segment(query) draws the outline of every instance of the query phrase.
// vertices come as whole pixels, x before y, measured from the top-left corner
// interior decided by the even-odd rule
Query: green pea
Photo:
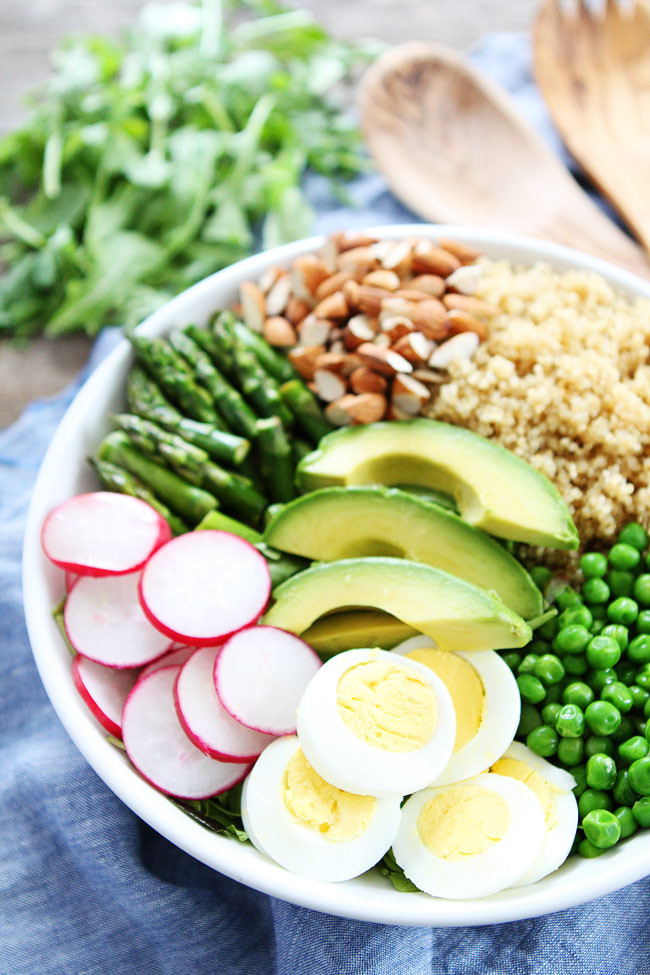
[[[606,669],[594,669],[589,672],[587,679],[594,691],[600,693],[605,686],[614,682],[618,679],[617,671],[612,668]]]
[[[522,657],[520,653],[515,651],[502,654],[502,658],[509,668],[513,671],[517,670],[522,661]]]
[[[627,625],[634,623],[638,616],[639,610],[637,603],[633,600],[627,597],[621,596],[609,604],[607,608],[607,616],[612,622]]]
[[[560,610],[564,610],[571,606],[574,606],[581,603],[580,595],[575,590],[568,586],[559,592],[556,598],[556,604]]]
[[[638,633],[650,633],[650,610],[641,610],[636,621],[636,628]]]
[[[606,576],[606,581],[609,586],[611,595],[615,597],[628,597],[632,595],[634,587],[635,576],[632,572],[619,569],[613,569],[608,572]]]
[[[588,839],[584,839],[579,842],[578,849],[579,855],[585,858],[594,858],[602,855],[605,851],[602,849],[595,847]]]
[[[588,552],[583,555],[580,561],[580,566],[585,579],[602,577],[606,574],[608,565],[606,556],[598,552]]]
[[[576,681],[569,684],[565,687],[562,693],[562,701],[566,704],[575,704],[583,710],[594,700],[595,696],[594,692],[590,686],[583,682]]]
[[[637,685],[650,692],[650,665],[646,664],[640,667],[637,672],[635,677],[635,681]]]
[[[563,658],[563,662],[566,672],[574,676],[582,676],[587,673],[589,668],[585,654],[568,654]]]
[[[604,579],[598,578],[588,578],[582,586],[582,594],[586,603],[590,605],[590,608],[596,605],[608,603],[610,596],[610,589]]]
[[[583,765],[572,768],[572,774],[576,782],[576,786],[572,790],[577,800],[587,790],[586,775],[586,769]]]
[[[612,812],[604,809],[594,809],[583,818],[582,825],[587,840],[599,849],[607,849],[615,845],[620,839],[621,829],[617,818]]]
[[[588,758],[597,753],[603,753],[611,757],[615,756],[615,746],[611,739],[612,738],[593,735],[588,737],[585,742],[585,752]]]
[[[558,632],[559,626],[557,617],[552,617],[543,624],[535,631],[538,636],[545,640],[552,641]]]
[[[541,712],[542,719],[545,724],[551,726],[554,730],[558,715],[561,709],[561,704],[558,702],[548,702],[543,708]]]
[[[620,770],[617,774],[612,790],[614,801],[621,805],[631,806],[638,797],[638,793],[633,788],[630,782],[628,770]]]
[[[579,625],[588,628],[593,624],[593,615],[591,611],[587,606],[581,605],[576,605],[568,608],[561,613],[558,620],[560,629],[570,625]]]
[[[638,576],[634,582],[633,591],[633,595],[637,602],[645,606],[650,605],[650,574],[645,573]]]
[[[536,654],[540,656],[550,651],[550,643],[543,639],[535,639],[527,646],[527,652]]]
[[[534,674],[544,685],[548,686],[559,683],[564,677],[566,673],[565,669],[558,657],[552,654],[544,654],[538,660],[534,668]]]
[[[586,765],[586,778],[589,788],[605,791],[611,789],[616,779],[616,775],[617,771],[615,761],[609,756],[603,753],[597,753],[589,758]]]
[[[545,758],[554,755],[558,747],[559,737],[554,728],[547,725],[541,725],[530,732],[526,739],[526,744],[535,754]]]
[[[630,660],[638,664],[641,664],[650,662],[650,634],[641,634],[632,639],[627,648],[627,655]]]
[[[633,701],[632,696],[626,685],[619,681],[616,681],[603,687],[600,694],[601,700],[608,701],[616,706],[617,709],[623,714],[627,713],[633,706]]]
[[[533,673],[535,665],[539,659],[539,655],[535,653],[527,653],[523,658],[517,668],[517,675]]]
[[[646,828],[650,827],[650,797],[644,796],[635,802],[632,807],[632,812],[635,819],[639,826]]]
[[[633,700],[633,706],[640,711],[643,711],[650,697],[650,692],[643,688],[635,684],[628,684],[628,688]]]
[[[646,756],[650,750],[650,744],[646,738],[638,735],[627,739],[620,743],[618,747],[618,753],[623,763],[628,765],[637,760]]]
[[[599,635],[591,638],[586,648],[586,657],[590,666],[596,669],[608,669],[616,665],[620,659],[621,653],[621,649],[617,641],[611,637]]]
[[[600,635],[605,627],[605,621],[600,619],[594,620],[589,629],[592,636],[596,636]]]
[[[572,768],[581,764],[584,758],[584,738],[560,738],[557,748],[557,757],[560,762],[566,766]]]
[[[646,740],[650,742],[650,718],[649,720],[645,722],[644,729],[644,736]]]
[[[628,771],[630,784],[641,796],[650,796],[650,757],[644,757],[633,762],[630,766]]]
[[[570,624],[560,629],[553,642],[553,649],[561,653],[570,653],[568,654],[582,653],[588,645],[592,638],[590,632],[585,626],[578,624]]]
[[[544,705],[548,704],[561,702],[562,692],[562,683],[556,683],[558,684],[553,684],[546,687],[546,695],[543,703]]]
[[[611,738],[613,742],[619,744],[633,736],[640,730],[631,720],[627,715],[623,714],[618,728],[612,733]]]
[[[617,708],[609,702],[605,701],[593,701],[587,708],[585,712],[585,719],[591,730],[594,734],[605,736],[610,735],[618,728],[621,722],[621,715]]]
[[[621,682],[629,688],[629,685],[634,684],[637,671],[637,666],[630,662],[622,659],[617,666],[616,671],[618,679]]]
[[[644,704],[643,710],[643,714],[645,719],[650,719],[650,699]],[[649,698],[650,698],[650,694],[649,693]],[[645,688],[641,688],[642,690]]]
[[[622,651],[627,648],[629,640],[629,633],[628,628],[620,624],[612,623],[607,623],[601,632],[601,636],[609,636],[616,640],[621,648]]]
[[[612,810],[613,805],[612,801],[608,793],[588,788],[580,797],[578,801],[579,816],[582,819],[592,811],[598,809]]]
[[[534,729],[538,727],[542,724],[542,719],[538,709],[523,701],[521,708],[520,722],[517,731],[517,735],[521,737],[525,737]]]
[[[576,739],[581,737],[584,732],[585,726],[585,716],[581,708],[574,704],[565,704],[561,708],[555,723],[555,727],[558,733],[564,738],[569,738]]]
[[[536,566],[530,570],[530,574],[536,586],[543,591],[550,581],[552,575],[551,570],[544,566]]]
[[[594,623],[601,621],[608,622],[607,611],[607,607],[604,605],[593,605],[591,608],[592,614],[594,619]],[[592,626],[593,629],[593,623]]]
[[[544,699],[546,693],[544,687],[539,679],[530,673],[525,673],[517,677],[517,682],[522,699],[527,702],[535,705]]]
[[[632,810],[627,806],[623,805],[614,810],[614,814],[618,820],[621,828],[621,839],[624,839],[632,835],[638,829],[638,825],[633,815]]]
[[[648,535],[644,528],[639,523],[631,522],[624,526],[619,534],[618,541],[623,544],[630,545],[643,552],[648,545]]]
[[[640,562],[641,558],[641,554],[638,548],[623,542],[619,542],[612,547],[609,553],[608,558],[609,564],[616,569],[621,570],[627,570],[634,569]]]

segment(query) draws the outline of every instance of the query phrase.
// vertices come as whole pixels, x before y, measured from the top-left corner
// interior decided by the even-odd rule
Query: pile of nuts
[[[289,270],[272,267],[257,282],[247,281],[240,286],[240,310],[245,323],[275,346],[285,349],[295,369],[326,405],[325,412],[334,425],[360,424],[385,419],[407,419],[423,412],[446,375],[445,369],[453,358],[471,357],[486,334],[486,322],[499,310],[474,295],[481,275],[480,252],[464,243],[447,239],[378,240],[361,233],[343,232],[331,235],[318,253],[296,257]]]

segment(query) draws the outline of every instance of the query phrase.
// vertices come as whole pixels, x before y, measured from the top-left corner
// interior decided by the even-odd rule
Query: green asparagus
[[[275,416],[257,420],[257,435],[255,440],[262,474],[270,496],[274,502],[288,502],[297,495],[294,481],[295,467],[291,446],[279,417]]]
[[[142,481],[135,477],[124,468],[111,463],[90,457],[89,461],[95,469],[101,483],[107,490],[132,496],[145,501],[161,515],[168,523],[174,535],[183,534],[189,530],[186,524],[153,494]]]
[[[279,353],[261,336],[252,331],[241,321],[236,321],[233,325],[235,335],[242,343],[254,353],[259,362],[268,374],[278,382],[285,382],[296,377],[296,373],[291,363],[286,357]]]
[[[280,386],[279,392],[282,399],[291,410],[298,424],[309,437],[317,444],[322,437],[331,432],[334,428],[327,420],[316,398],[300,379],[293,379]]]

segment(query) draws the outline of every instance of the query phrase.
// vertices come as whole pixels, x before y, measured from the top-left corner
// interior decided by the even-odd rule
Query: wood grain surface
[[[461,50],[468,48],[489,30],[529,31],[539,0],[399,0],[302,0],[301,6],[310,8],[332,33],[341,37],[374,37],[389,43],[397,43],[408,40],[435,40]],[[24,111],[23,100],[27,90],[47,77],[50,53],[59,38],[79,32],[114,33],[134,22],[145,0],[0,0],[0,133],[8,131],[19,123]],[[87,359],[91,343],[82,336],[49,342],[40,338],[23,350],[0,342],[0,429],[18,417],[26,404],[38,397],[51,395],[72,380]]]

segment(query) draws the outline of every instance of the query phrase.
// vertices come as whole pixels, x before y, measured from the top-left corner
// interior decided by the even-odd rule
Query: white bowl
[[[43,556],[39,536],[44,517],[55,505],[82,491],[97,489],[86,459],[109,429],[106,415],[124,405],[124,380],[132,359],[129,344],[123,340],[86,382],[64,416],[45,457],[32,495],[24,546],[23,581],[26,618],[35,660],[48,695],[67,733],[99,776],[138,816],[180,848],[216,870],[248,886],[293,903],[327,913],[376,922],[406,925],[463,926],[504,922],[558,911],[616,890],[650,873],[650,832],[642,832],[595,860],[573,858],[553,875],[529,887],[510,890],[482,899],[450,901],[415,893],[399,893],[377,871],[338,885],[295,876],[261,856],[252,846],[208,831],[181,811],[140,777],[122,753],[109,744],[72,683],[69,655],[50,612],[63,595],[62,574]],[[593,269],[626,293],[650,297],[650,284],[613,266],[570,249],[522,237],[456,227],[411,225],[376,228],[371,231],[379,237],[450,236],[479,247],[489,256],[526,264],[544,260],[560,270],[572,267]],[[270,265],[288,265],[297,255],[315,250],[323,240],[312,238],[256,255],[211,276],[180,295],[147,319],[141,330],[152,337],[191,322],[203,325],[214,311],[235,301],[239,282],[257,278]]]

